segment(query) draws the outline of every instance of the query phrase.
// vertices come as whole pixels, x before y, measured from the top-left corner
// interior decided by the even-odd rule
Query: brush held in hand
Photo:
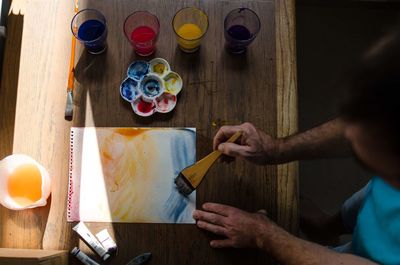
[[[220,151],[216,150],[211,153],[193,165],[186,168],[182,170],[178,176],[176,177],[174,181],[177,187],[178,191],[182,194],[186,196],[195,190],[200,183],[211,166],[222,154]],[[227,142],[234,142],[241,136],[242,132],[239,131],[229,138]]]

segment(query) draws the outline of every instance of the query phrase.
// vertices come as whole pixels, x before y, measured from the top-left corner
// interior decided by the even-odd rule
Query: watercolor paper
[[[106,222],[174,223],[194,223],[192,213],[195,208],[195,192],[187,197],[181,195],[177,190],[173,181],[182,169],[195,162],[195,129],[147,128],[71,128],[71,149],[67,221]]]

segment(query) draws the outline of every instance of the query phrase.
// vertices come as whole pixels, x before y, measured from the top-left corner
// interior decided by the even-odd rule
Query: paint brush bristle
[[[177,188],[180,193],[186,196],[190,195],[194,190],[194,188],[191,184],[181,172],[175,179],[174,182],[175,183]]]
[[[66,106],[65,111],[65,119],[68,120],[72,120],[73,116],[73,95],[72,91],[68,91],[67,94]]]

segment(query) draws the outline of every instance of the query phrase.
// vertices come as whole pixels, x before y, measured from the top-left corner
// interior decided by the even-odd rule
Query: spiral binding
[[[67,216],[69,220],[71,216],[72,199],[73,191],[73,180],[72,176],[73,168],[73,160],[74,140],[74,130],[75,129],[71,128],[70,135],[70,145],[69,164],[69,182],[68,186],[67,211]]]

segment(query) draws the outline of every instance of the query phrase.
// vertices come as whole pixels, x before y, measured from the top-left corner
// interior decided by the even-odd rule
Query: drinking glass
[[[105,17],[100,11],[93,9],[83,9],[76,14],[73,18],[71,22],[71,30],[76,39],[83,43],[89,53],[96,54],[100,54],[106,50],[107,26]]]
[[[159,32],[160,25],[157,17],[151,13],[146,11],[138,11],[133,13],[127,17],[124,23],[124,33],[126,37],[131,44],[137,54],[141,56],[148,56],[154,53]]]
[[[200,47],[201,41],[207,31],[209,23],[208,22],[208,18],[205,12],[197,8],[193,7],[187,7],[189,8],[184,8],[178,11],[175,15],[172,22],[174,31],[177,37],[178,44],[181,50],[185,52],[190,53],[197,51]]]
[[[250,44],[256,37],[259,32],[261,24],[259,18],[255,12],[250,9],[246,8],[239,8],[233,10],[225,17],[224,24],[224,34],[226,42],[226,46],[229,51],[235,54],[240,54],[246,51],[247,48]]]

